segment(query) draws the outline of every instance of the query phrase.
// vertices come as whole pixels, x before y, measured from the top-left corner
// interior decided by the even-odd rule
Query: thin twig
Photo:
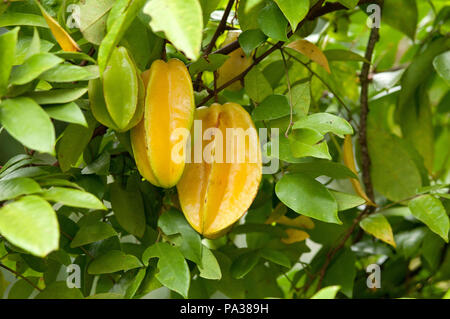
[[[223,32],[225,29],[227,21],[229,15],[235,0],[229,0],[227,5],[225,9],[221,20],[213,36],[206,49],[205,50],[203,55],[205,56],[209,55],[214,47],[215,43],[219,37]]]
[[[41,289],[31,281],[27,278],[21,274],[12,269],[5,265],[1,263],[0,262],[0,267],[1,267],[8,271],[12,273],[17,277],[19,277],[25,281],[33,287],[39,291],[42,291],[42,289]]]
[[[290,113],[290,121],[287,129],[285,133],[286,138],[290,137],[289,136],[289,132],[294,124],[293,119],[293,101],[292,97],[291,84],[289,76],[289,72],[288,67],[284,53],[282,48],[280,48],[280,51],[282,58],[285,70],[289,97]]]

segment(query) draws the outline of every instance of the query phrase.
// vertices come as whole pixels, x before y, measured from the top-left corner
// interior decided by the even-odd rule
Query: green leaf
[[[330,191],[336,200],[338,205],[338,211],[343,211],[356,207],[360,206],[366,203],[366,200],[356,195],[330,190]]]
[[[230,272],[233,277],[237,279],[240,279],[246,276],[256,265],[260,259],[260,256],[259,251],[250,251],[250,252],[239,255],[233,262],[230,268]]]
[[[382,15],[382,21],[388,24],[392,27],[402,32],[412,39],[414,40],[415,36],[418,19],[418,11],[416,1],[406,0],[398,0],[396,1],[386,1],[383,6]]]
[[[288,100],[286,96],[282,95],[270,95],[262,101],[252,112],[252,117],[254,121],[270,120],[280,118],[286,116],[290,114],[290,108]],[[260,85],[263,82],[259,82]]]
[[[142,265],[138,258],[132,255],[128,255],[121,251],[117,250],[110,250],[102,255],[94,259],[90,264],[88,268],[88,273],[94,275],[113,273],[120,271],[126,271],[132,269],[141,267]]]
[[[22,85],[30,82],[46,71],[63,62],[63,60],[55,55],[50,53],[39,53],[33,55],[27,59],[25,61],[23,64],[13,69],[11,73],[10,83],[14,85]]]
[[[251,55],[252,51],[258,47],[266,41],[267,37],[260,29],[250,29],[252,30],[247,30],[241,33],[238,38],[239,43],[244,52],[247,56]]]
[[[131,299],[134,297],[146,274],[146,270],[145,268],[141,268],[136,275],[132,274],[133,275],[131,284],[127,287],[124,298],[127,299]]]
[[[312,299],[335,299],[337,293],[340,289],[342,287],[338,286],[331,286],[323,288],[322,289],[318,291],[315,295],[310,298]]]
[[[361,220],[360,225],[363,230],[377,238],[391,245],[395,248],[396,246],[392,229],[390,224],[384,215],[377,213],[379,214],[374,214],[367,217]]]
[[[50,252],[58,249],[59,241],[59,229],[56,214],[51,206],[44,200],[37,196],[31,195],[22,198],[16,201],[6,205],[0,208],[0,234],[13,244],[29,252],[34,255],[41,257],[45,257]]]
[[[289,22],[293,31],[295,31],[299,22],[305,18],[309,10],[310,6],[310,0],[274,0],[285,16]]]
[[[295,122],[293,128],[296,129],[303,128],[307,128],[315,130],[319,132],[323,135],[329,132],[331,132],[339,136],[350,134],[353,134],[353,129],[351,125],[344,119],[340,117],[327,113],[316,113],[310,115],[306,117],[301,118]]]
[[[409,209],[410,209],[413,216],[414,216],[428,226],[430,230],[442,237],[448,243],[448,235],[450,227],[450,223],[449,218],[444,207],[439,199],[437,199],[431,195],[424,195],[411,200],[408,204]]]
[[[397,251],[401,254],[406,258],[410,258],[416,255],[419,251],[421,245],[428,231],[425,227],[422,227],[414,229],[401,232],[395,235],[395,241],[397,245]]]
[[[422,255],[432,270],[437,270],[441,262],[442,255],[443,249],[445,246],[445,241],[439,236],[433,232],[428,231],[424,238],[421,249]]]
[[[204,59],[203,57],[196,61],[191,64],[189,68],[190,74],[192,75],[196,74],[200,72],[208,71],[212,72],[218,69],[229,57],[229,56],[221,54],[212,54],[208,56],[208,60]]]
[[[55,282],[46,287],[46,288],[35,297],[35,299],[82,299],[84,298],[81,292],[78,288],[69,288],[64,280],[63,281]]]
[[[277,5],[273,2],[267,2],[266,6],[259,12],[258,19],[258,23],[261,30],[269,37],[275,40],[280,41],[287,41],[287,30],[288,22],[282,12]]]
[[[251,69],[245,77],[244,82],[245,89],[250,98],[257,103],[259,103],[272,94],[272,88],[271,86],[261,71],[257,67]]]
[[[181,234],[181,241],[180,250],[186,258],[200,265],[202,261],[202,248],[201,239],[197,232],[192,228],[181,213],[175,210],[169,210],[161,215],[158,221],[158,225],[164,233],[168,235]]]
[[[127,30],[139,12],[146,1],[147,0],[131,0],[127,2],[127,6],[125,12],[120,12],[117,17],[114,17],[112,26],[108,30],[107,34],[103,39],[99,48],[98,59],[98,64],[100,69],[100,73],[103,73],[107,64],[113,49],[114,49],[121,40]],[[121,6],[121,2],[119,0],[115,5]],[[113,11],[114,7],[110,10]]]
[[[212,252],[206,246],[202,245],[202,258],[201,262],[198,266],[200,273],[200,277],[207,279],[214,280],[219,280],[222,278],[222,274],[221,269],[216,258]]]
[[[62,121],[81,125],[87,127],[88,125],[85,118],[83,113],[78,105],[73,102],[64,104],[54,105],[44,108],[44,109],[51,118]]]
[[[336,49],[332,49],[330,50],[326,50],[323,52],[328,60],[329,62],[334,61],[354,61],[370,63],[362,56],[356,53],[349,50]]]
[[[87,87],[80,87],[82,88],[64,89],[54,89],[47,91],[39,91],[28,94],[29,97],[35,100],[35,102],[42,105],[49,104],[62,104],[71,102],[76,100],[82,96],[87,92]]]
[[[237,15],[239,20],[239,24],[242,30],[245,31],[251,29],[259,29],[258,19],[260,12],[265,6],[265,0],[240,0]]]
[[[42,16],[33,14],[13,12],[7,12],[9,13],[4,13],[0,15],[0,28],[2,27],[22,25],[29,26],[34,26],[38,27],[49,28],[45,20]]]
[[[159,272],[155,275],[161,284],[187,298],[190,284],[190,272],[187,263],[179,249],[167,243],[161,243],[161,242],[153,245],[146,249],[143,255],[143,259],[144,263],[147,263],[149,259],[155,257],[159,258],[158,265]]]
[[[56,66],[41,74],[39,78],[48,82],[54,82],[63,83],[81,81],[86,81],[100,77],[98,73],[94,73],[94,69],[87,67],[81,67],[76,65],[68,64],[61,64]]]
[[[300,214],[326,222],[331,223],[342,224],[338,217],[338,206],[336,201],[330,192],[319,182],[307,176],[299,174],[286,174],[277,183],[275,189],[278,198],[291,209]]]
[[[408,152],[403,146],[398,138],[384,131],[369,127],[368,132],[368,142],[369,154],[371,158],[371,171],[372,181],[375,189],[389,199],[395,201],[402,200],[416,194],[416,190],[422,186],[421,175],[414,162],[411,158]]]
[[[164,32],[168,40],[178,49],[184,52],[188,58],[195,60],[199,57],[201,48],[203,25],[203,19],[201,7],[198,0],[152,0],[146,4],[143,11],[151,17],[150,25],[154,32]]]
[[[52,122],[46,112],[34,101],[28,98],[22,97],[3,100],[0,106],[0,122],[11,135],[25,146],[41,152],[54,153],[55,134]]]
[[[23,279],[18,279],[12,286],[10,290],[8,295],[8,299],[28,299],[33,292],[34,292],[35,288],[28,282]],[[28,277],[27,279],[34,283],[36,285],[37,285],[39,278],[35,277],[31,278]]]
[[[69,124],[64,131],[62,137],[59,141],[57,145],[57,150],[58,160],[60,167],[63,172],[68,171],[72,166],[76,164],[81,155],[91,139],[95,128],[95,121],[92,116],[88,116],[87,119],[88,123],[88,127],[84,127],[80,125],[76,124]],[[77,145],[77,147],[73,147],[73,145]]]
[[[450,51],[448,51],[444,53],[437,56],[433,61],[433,65],[438,74],[446,81],[449,86],[450,84]]]
[[[283,253],[277,250],[268,248],[264,248],[260,250],[260,255],[267,260],[276,264],[283,266],[287,268],[291,268],[291,263],[288,257]]]
[[[94,44],[99,45],[105,34],[105,29],[107,17],[107,14],[116,1],[112,0],[85,0],[87,1],[80,2],[79,5],[80,30],[86,40]]]
[[[11,179],[3,181],[0,181],[0,201],[10,200],[15,198],[19,196],[31,194],[35,193],[39,193],[41,191],[41,187],[33,179],[27,178],[17,178],[15,179]]]
[[[19,28],[14,29],[1,35],[0,36],[0,98],[7,92],[8,82],[12,68],[13,67]],[[0,19],[3,17],[0,15]]]
[[[116,231],[112,227],[111,225],[100,221],[95,221],[95,222],[84,225],[79,229],[72,241],[70,245],[71,248],[75,248],[95,242],[103,240],[113,236],[117,235]]]
[[[302,83],[295,86],[291,88],[292,100],[294,113],[298,114],[299,115],[304,115],[304,116],[308,114],[311,100],[310,87],[310,82],[305,82],[307,83]]]
[[[377,90],[389,89],[393,87],[397,84],[403,74],[405,70],[403,69],[399,70],[390,72],[385,72],[377,73],[373,75],[373,80],[374,88]]]
[[[401,82],[402,89],[399,94],[397,111],[400,118],[404,109],[411,108],[411,101],[413,100],[420,85],[432,74],[433,70],[432,64],[435,57],[450,49],[450,39],[444,37],[440,37],[430,43],[426,49],[417,56],[415,58],[404,73]],[[416,75],[420,74],[420,76]]]
[[[290,145],[291,152],[293,156],[297,158],[306,157],[314,157],[318,158],[332,160],[331,156],[329,153],[328,145],[324,139],[324,136],[315,130],[311,129],[297,129],[292,131],[289,137]]]
[[[141,194],[136,183],[130,185],[129,189],[124,189],[118,182],[114,182],[111,186],[110,191],[111,205],[118,222],[126,231],[138,237],[144,236],[146,220],[145,218],[144,203]]]
[[[323,285],[326,286],[337,285],[341,286],[341,292],[349,298],[352,298],[353,294],[353,288],[356,275],[356,266],[355,268],[356,259],[355,254],[349,249],[344,249],[334,258],[332,263],[329,267],[323,279]]]
[[[47,200],[62,204],[66,206],[76,207],[83,208],[91,209],[106,210],[106,208],[103,204],[98,198],[91,194],[80,190],[68,188],[58,187],[53,187],[41,193],[43,197]]]

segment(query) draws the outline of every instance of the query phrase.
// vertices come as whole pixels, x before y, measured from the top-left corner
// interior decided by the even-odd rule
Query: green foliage
[[[371,29],[367,25],[367,5],[359,5],[357,0],[324,1],[323,16],[314,7],[319,1],[301,0],[236,0],[224,28],[214,37],[228,0],[76,0],[43,2],[45,8],[82,50],[78,52],[61,51],[59,36],[51,30],[34,1],[13,1],[0,5],[0,267],[0,297],[15,299],[31,298],[126,299],[158,296],[156,289],[171,290],[174,298],[208,298],[220,296],[231,298],[449,298],[450,262],[449,236],[450,182],[450,68],[449,7],[446,1],[384,0],[379,40],[371,58],[366,56]],[[168,57],[181,59],[188,67],[193,80],[197,104],[235,102],[245,107],[258,128],[269,128],[269,136],[261,147],[270,160],[278,162],[277,170],[263,176],[257,196],[244,218],[214,240],[203,238],[193,229],[181,212],[176,188],[166,190],[152,186],[138,174],[128,131],[120,132],[135,114],[141,73],[148,70],[154,60]],[[239,45],[253,64],[236,78],[243,86],[242,90],[217,90],[215,73],[228,60],[230,51],[221,44],[231,28],[243,31],[231,46]],[[366,284],[368,265],[381,266],[381,288],[369,289]],[[80,5],[79,25],[70,26],[69,4]],[[366,79],[368,104],[367,125],[363,123],[364,109],[361,94]],[[345,135],[353,135],[354,158],[343,148]],[[72,274],[79,277],[80,287],[68,288]],[[370,64],[368,79],[360,78],[364,63]],[[365,191],[377,206],[369,207],[361,191]],[[19,275],[12,283],[6,274],[9,268]],[[80,273],[67,273],[72,264],[79,266]],[[136,71],[127,73],[126,64],[136,66]],[[278,134],[270,135],[270,129],[278,129]],[[366,135],[367,146],[359,140]],[[204,52],[211,42],[211,52]]]

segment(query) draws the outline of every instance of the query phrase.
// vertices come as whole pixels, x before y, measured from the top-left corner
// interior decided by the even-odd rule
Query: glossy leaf
[[[361,228],[365,230],[366,232],[383,241],[391,245],[395,248],[396,246],[392,229],[390,224],[384,215],[380,214],[375,214],[367,217],[363,219],[360,223]]]
[[[276,185],[275,190],[279,199],[290,208],[300,214],[329,223],[334,223],[341,224],[337,212],[337,204],[334,198],[328,190],[321,184],[312,178],[299,174],[289,174],[282,177]]]
[[[14,61],[14,58],[16,50],[16,45],[18,36],[19,28],[15,28],[15,29],[0,35],[0,97],[2,97],[6,92],[8,86],[8,82]],[[1,20],[1,14],[0,17]]]
[[[201,6],[197,0],[152,0],[145,5],[143,12],[151,16],[150,25],[154,32],[164,32],[167,38],[175,47],[184,52],[188,58],[195,60],[199,57],[202,37],[203,21]],[[177,20],[177,24],[172,22]]]
[[[13,244],[39,257],[44,257],[52,251],[58,249],[59,243],[59,229],[56,214],[50,204],[38,196],[31,195],[22,198],[17,201],[8,204],[0,208],[0,234]]]
[[[299,22],[305,18],[309,10],[310,6],[310,0],[274,0],[285,16],[288,20],[290,24],[293,31],[295,31]]]
[[[448,243],[448,235],[450,227],[450,223],[449,218],[444,207],[439,199],[437,199],[431,195],[424,195],[414,199],[409,202],[408,206],[414,216],[418,219],[424,223],[434,232],[443,238]]]
[[[20,97],[16,98],[3,100],[0,106],[0,122],[9,133],[12,136],[27,147],[42,152],[53,153],[55,141],[55,134],[52,122],[46,112],[34,101],[29,98]]]
[[[146,264],[150,258],[158,257],[158,267],[159,271],[156,275],[156,278],[166,287],[177,292],[187,299],[190,282],[190,274],[188,266],[184,258],[179,249],[167,243],[158,243],[147,248],[143,255],[143,260]]]
[[[128,255],[121,251],[117,250],[109,250],[107,253],[100,256],[93,260],[90,264],[88,268],[88,274],[103,274],[114,273],[120,271],[125,271],[136,268],[141,267],[142,265],[138,258],[132,255]]]
[[[20,85],[25,84],[33,80],[46,71],[52,68],[63,61],[62,59],[50,53],[40,53],[33,55],[29,58],[21,65],[13,69],[11,74],[10,83],[16,85]]]
[[[118,181],[111,185],[110,191],[112,208],[119,224],[128,232],[139,237],[143,237],[145,230],[145,218],[144,203],[140,192],[136,185],[131,184],[130,189],[126,189],[121,186]]]
[[[3,181],[0,180],[0,201],[10,200],[23,195],[27,195],[35,193],[39,193],[41,191],[41,187],[33,179],[27,178],[18,178],[14,179],[11,179]]]
[[[83,113],[77,104],[73,102],[69,103],[49,106],[44,109],[51,118],[62,121],[70,123],[77,124],[87,127],[88,125]]]
[[[75,189],[59,187],[52,187],[42,193],[43,198],[49,201],[60,203],[67,206],[83,208],[104,210],[106,209],[102,202],[97,198],[93,195],[89,193]]]
[[[116,231],[112,227],[111,225],[103,222],[98,221],[84,225],[79,229],[75,236],[70,244],[71,248],[74,248],[89,244],[94,242],[103,240],[113,236],[117,235]]]

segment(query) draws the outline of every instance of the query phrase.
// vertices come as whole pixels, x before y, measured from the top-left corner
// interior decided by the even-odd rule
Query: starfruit
[[[186,145],[194,114],[195,106],[192,82],[186,66],[179,59],[170,59],[167,63],[161,60],[157,60],[153,62],[149,71],[144,72],[143,76],[146,89],[144,116],[140,123],[131,130],[131,141],[136,164],[141,175],[151,183],[156,186],[167,188],[175,186],[181,177],[185,166],[185,155],[186,147],[176,147]]]
[[[196,110],[193,137],[194,142],[191,159],[187,164],[183,175],[177,186],[179,198],[182,210],[187,220],[196,231],[208,238],[218,238],[246,213],[257,193],[262,175],[262,164],[259,140],[254,124],[250,116],[242,106],[234,103],[227,103],[223,105],[214,104],[207,108],[200,108]],[[197,128],[201,122],[201,129]]]
[[[228,54],[229,57],[224,63],[217,71],[217,86],[220,87],[240,74],[244,71],[251,65],[253,61],[251,57],[247,57],[242,49],[243,48],[239,48]],[[225,40],[221,46],[225,46],[238,39],[241,30],[232,30],[229,31]],[[236,81],[228,86],[227,89],[237,91],[241,89],[242,85],[240,81]]]
[[[120,132],[127,131],[139,123],[143,115],[144,106],[145,88],[134,62],[124,47],[118,47],[113,52],[101,79],[97,79],[89,81],[89,96],[92,113],[97,120],[104,125]]]

